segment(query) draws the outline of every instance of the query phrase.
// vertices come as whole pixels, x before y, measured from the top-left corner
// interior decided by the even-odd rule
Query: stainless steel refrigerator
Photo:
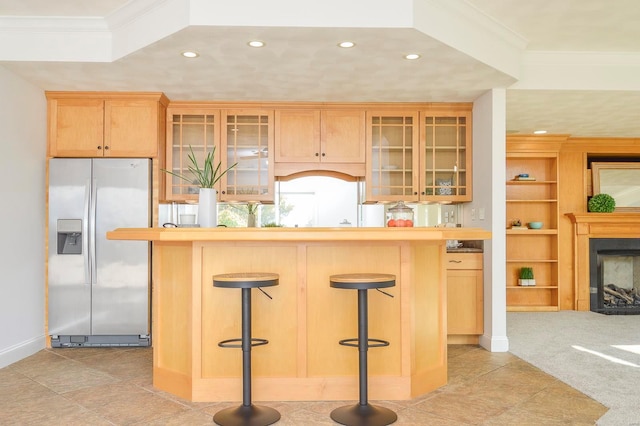
[[[141,241],[119,241],[106,239],[106,232],[121,227],[149,227],[151,223],[151,198],[150,159],[68,159],[56,158],[49,161],[48,310],[48,327],[52,347],[126,346],[150,346],[149,304],[150,270],[150,243]]]

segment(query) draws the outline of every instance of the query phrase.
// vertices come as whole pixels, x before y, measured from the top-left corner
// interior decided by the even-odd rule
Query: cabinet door
[[[98,157],[103,155],[104,103],[102,99],[54,99],[49,101],[49,155],[53,157]]]
[[[192,150],[199,165],[202,165],[207,153],[216,148],[214,161],[216,165],[220,157],[220,110],[168,108],[167,113],[167,133],[166,168],[172,172],[189,176],[189,156]],[[199,189],[195,181],[186,181],[166,173],[166,200],[173,201],[197,200]]]
[[[420,187],[421,201],[448,201],[459,202],[472,200],[471,175],[472,162],[471,143],[471,112],[445,111],[422,111],[421,116],[421,161],[420,170],[422,171]]]
[[[483,333],[483,293],[482,270],[462,270],[454,269],[447,271],[447,334],[452,335],[458,334],[465,335]]]
[[[365,115],[364,111],[352,110],[323,110],[321,116],[321,150],[320,157],[322,162],[341,163],[364,163],[366,146],[365,137]]]
[[[275,162],[282,162],[305,163],[314,163],[320,161],[320,117],[321,115],[319,110],[275,110]]]
[[[111,157],[156,157],[158,153],[158,128],[159,124],[158,109],[158,102],[149,100],[106,100],[105,105],[105,121],[103,155]]]
[[[221,149],[221,170],[225,170],[230,166],[237,164],[222,177],[221,183],[220,200],[225,201],[267,201],[272,202],[274,198],[273,145],[273,110],[228,110],[222,112],[223,122]]]
[[[418,195],[418,141],[418,113],[414,111],[367,111],[366,144],[368,156],[366,164],[366,201],[418,201]]]

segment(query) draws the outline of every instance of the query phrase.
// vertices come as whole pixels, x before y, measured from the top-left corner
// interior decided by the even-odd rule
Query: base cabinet
[[[446,257],[447,273],[447,325],[448,343],[478,343],[478,336],[483,333],[483,283],[482,254],[472,253],[464,253],[458,254],[448,253]]]

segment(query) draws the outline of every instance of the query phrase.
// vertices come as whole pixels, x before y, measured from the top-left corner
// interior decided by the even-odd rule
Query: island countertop
[[[356,241],[360,240],[377,241],[418,241],[469,240],[485,240],[491,238],[491,233],[485,229],[477,228],[427,227],[401,228],[361,227],[345,228],[341,227],[329,228],[291,228],[277,227],[255,228],[234,228],[218,227],[216,228],[120,228],[107,233],[107,238],[117,240],[177,241],[335,241]]]
[[[311,400],[352,400],[358,397],[358,350],[337,344],[339,340],[357,336],[357,296],[355,292],[329,287],[329,277],[334,274],[371,272],[396,275],[396,285],[386,290],[393,298],[378,292],[369,293],[369,336],[390,342],[389,346],[369,349],[369,397],[380,400],[406,400],[429,392],[447,384],[446,240],[488,240],[491,236],[490,231],[474,228],[418,228],[122,228],[107,233],[108,239],[152,241],[152,297],[153,386],[191,401],[238,401],[242,394],[241,351],[218,347],[219,341],[240,336],[241,303],[239,290],[213,287],[211,278],[217,274],[240,272],[268,272],[278,274],[280,284],[266,289],[271,298],[255,291],[252,303],[252,337],[268,339],[269,344],[257,347],[252,355],[252,384],[254,399],[266,401]]]

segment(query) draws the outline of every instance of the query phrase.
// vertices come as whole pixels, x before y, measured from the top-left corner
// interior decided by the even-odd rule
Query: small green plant
[[[520,270],[520,279],[525,279],[529,280],[530,279],[534,279],[533,268],[529,267],[522,267]]]
[[[213,188],[216,183],[231,169],[237,165],[237,162],[230,166],[225,170],[221,172],[221,161],[214,168],[213,161],[216,147],[214,145],[212,150],[207,153],[202,168],[198,164],[196,157],[190,144],[188,158],[190,163],[188,169],[192,176],[173,172],[162,168],[162,171],[170,174],[190,183],[198,184],[199,187],[204,188]]]
[[[592,197],[591,198],[588,203],[588,210],[591,212],[602,212],[609,213],[614,211],[616,203],[614,198],[608,194],[600,193],[602,194],[597,194]]]
[[[270,223],[263,224],[262,227],[281,227],[284,225],[279,225],[274,222],[270,222]]]

